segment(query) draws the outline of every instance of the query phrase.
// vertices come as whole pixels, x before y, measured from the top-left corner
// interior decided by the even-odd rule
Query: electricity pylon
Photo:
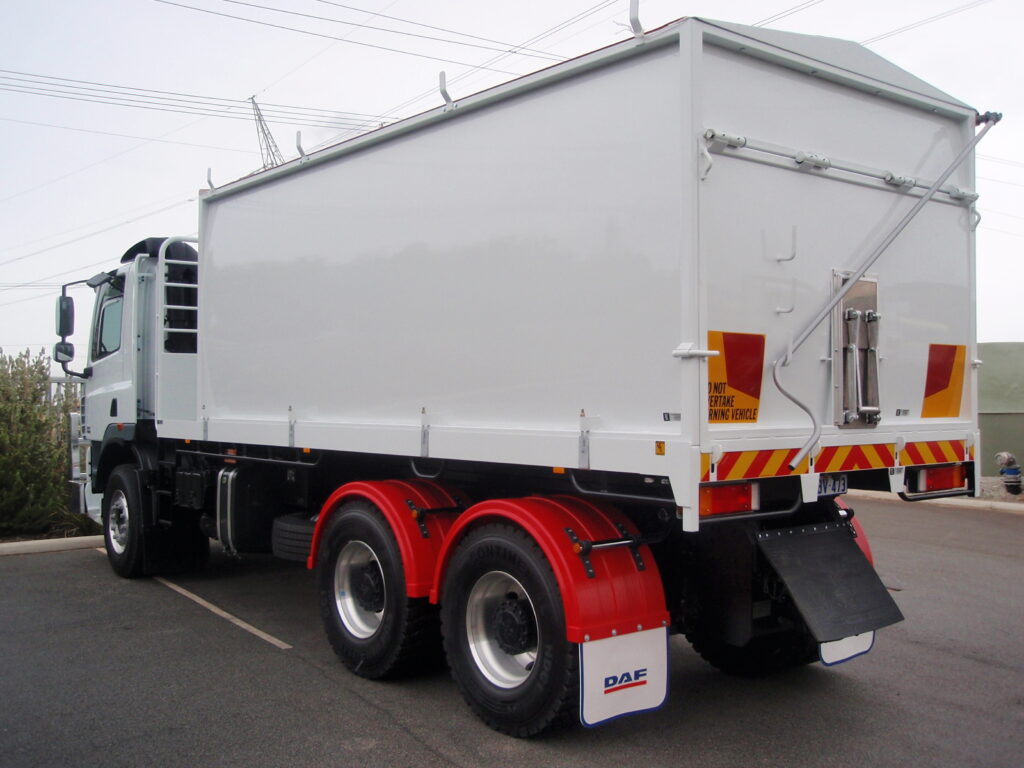
[[[252,106],[256,123],[258,139],[262,158],[263,170],[268,169],[284,163],[284,158],[277,145],[265,120],[254,96],[249,99]]]

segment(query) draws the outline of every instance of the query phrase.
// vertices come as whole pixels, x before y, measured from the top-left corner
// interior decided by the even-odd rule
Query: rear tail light
[[[759,511],[759,485],[755,483],[742,483],[737,484],[706,486],[700,488],[699,497],[699,513],[701,517],[744,512]]]
[[[964,488],[967,480],[965,466],[959,465],[923,468],[918,471],[916,477],[916,493]]]

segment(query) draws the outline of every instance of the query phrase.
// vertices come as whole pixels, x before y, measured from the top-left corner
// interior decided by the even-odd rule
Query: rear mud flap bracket
[[[844,523],[820,523],[812,525],[758,532],[757,539],[759,547],[784,584],[812,634],[819,643],[827,643],[867,633],[902,620],[903,615],[871,565],[861,552]]]

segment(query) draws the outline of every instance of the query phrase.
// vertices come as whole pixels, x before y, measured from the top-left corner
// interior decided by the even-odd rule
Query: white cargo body
[[[215,538],[228,558],[268,552],[313,568],[325,634],[341,661],[355,674],[375,679],[419,669],[442,650],[466,703],[492,728],[528,737],[572,717],[590,726],[663,704],[670,674],[668,633],[683,633],[702,657],[723,671],[750,676],[814,662],[835,665],[869,652],[877,631],[903,618],[875,569],[864,531],[842,496],[850,488],[891,491],[910,501],[976,493],[973,147],[995,122],[854,44],[689,18],[595,52],[203,194],[198,238],[149,238],[128,249],[117,268],[87,281],[98,290],[84,390],[83,432],[112,568],[125,578],[203,565]],[[70,374],[73,302],[61,295],[55,356]]]
[[[836,291],[837,275],[854,270],[972,137],[976,112],[853,43],[689,19],[633,41],[616,45],[205,194],[202,204],[197,402],[192,414],[157,412],[161,436],[639,473],[668,478],[692,528],[699,481],[759,473],[787,473],[782,454],[807,442],[812,422],[771,384],[771,364]],[[922,462],[962,460],[976,439],[974,379],[974,291],[972,209],[948,191],[972,189],[973,167],[969,158],[868,273],[877,290],[879,422],[857,430],[836,426],[842,374],[834,377],[833,360],[844,356],[835,321],[822,323],[783,371],[783,381],[825,426],[812,457],[831,446],[864,445],[863,458],[830,459],[825,471],[896,465],[907,444],[941,443],[947,453]],[[932,344],[954,350],[957,401],[935,416],[922,412]],[[753,373],[737,374],[735,355],[709,360],[700,351],[723,346],[722,334],[761,353]],[[704,136],[709,131],[746,139],[743,148]],[[884,173],[917,181],[917,187],[885,182]],[[187,381],[175,376],[160,380],[177,392]]]

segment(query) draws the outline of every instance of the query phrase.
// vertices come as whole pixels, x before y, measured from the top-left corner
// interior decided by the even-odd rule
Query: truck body
[[[181,238],[145,240],[127,251],[117,269],[98,277],[82,422],[112,565],[126,577],[200,563],[214,537],[230,555],[271,550],[314,567],[327,635],[343,661],[358,674],[381,678],[416,666],[441,643],[462,693],[485,723],[513,735],[531,735],[572,714],[588,725],[661,705],[667,686],[666,633],[684,631],[705,658],[727,671],[750,675],[814,660],[836,663],[868,651],[878,629],[902,617],[872,568],[867,541],[841,495],[851,488],[891,491],[910,500],[975,493],[978,440],[975,373],[973,155],[977,112],[853,43],[689,18],[202,194],[197,249]]]

